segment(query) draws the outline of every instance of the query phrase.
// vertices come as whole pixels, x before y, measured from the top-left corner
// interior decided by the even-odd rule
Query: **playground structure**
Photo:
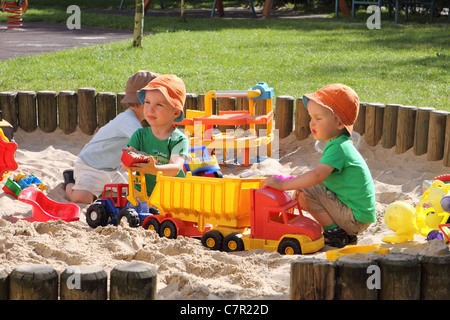
[[[212,90],[207,92],[204,99],[205,111],[193,110],[186,110],[186,115],[184,120],[177,124],[184,125],[190,136],[190,147],[205,145],[209,150],[218,149],[222,151],[223,161],[226,162],[227,150],[240,150],[242,158],[241,164],[244,166],[249,166],[250,162],[249,148],[257,148],[264,145],[267,146],[267,155],[269,158],[272,154],[272,143],[274,139],[273,128],[273,116],[272,99],[275,92],[266,83],[260,82],[251,89],[244,91],[218,91]],[[247,98],[249,102],[249,110],[233,111],[219,111],[218,115],[212,115],[212,103],[213,99],[218,97]],[[213,125],[221,125],[236,126],[249,124],[248,135],[243,136],[227,133],[213,133]],[[265,100],[266,112],[264,115],[255,115],[255,100]],[[258,136],[255,129],[255,124],[261,124],[266,125],[267,131],[265,136]]]
[[[144,221],[144,228],[156,230],[161,237],[175,238],[179,235],[186,236],[202,237],[202,243],[205,247],[215,250],[223,250],[228,252],[245,250],[264,249],[270,251],[277,251],[282,254],[304,254],[318,251],[325,245],[321,230],[321,226],[313,220],[304,216],[297,201],[291,199],[287,193],[267,187],[262,187],[263,178],[252,178],[246,179],[226,177],[222,179],[203,177],[195,177],[188,171],[186,178],[167,177],[158,172],[157,183],[149,200],[149,205],[155,205],[161,214],[150,216]],[[298,209],[298,214],[293,214],[294,209]]]
[[[7,21],[8,27],[7,26],[8,29],[21,27],[23,19],[21,17],[23,13],[25,13],[28,7],[28,0],[20,0],[14,1],[0,0],[1,2],[1,11],[6,12],[10,15],[6,16],[11,20]]]

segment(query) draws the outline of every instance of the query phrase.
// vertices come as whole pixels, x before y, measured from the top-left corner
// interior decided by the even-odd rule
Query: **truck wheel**
[[[278,251],[280,254],[287,255],[302,254],[300,245],[298,241],[293,239],[286,239],[288,240],[284,240],[279,246]]]
[[[159,234],[160,225],[158,220],[156,219],[148,219],[143,226],[144,229],[149,230],[153,230],[157,233]]]
[[[212,230],[207,232],[202,236],[201,241],[202,245],[207,248],[214,250],[220,250],[222,247],[223,237],[221,233],[216,230]]]
[[[241,251],[245,250],[243,241],[241,240],[242,235],[238,233],[232,233],[225,237],[223,243],[223,250],[227,252]]]
[[[86,212],[86,220],[89,226],[93,228],[95,228],[99,226],[106,226],[106,225],[108,221],[108,215],[106,211],[106,209],[103,205],[96,203],[94,203],[89,206]]]
[[[121,209],[117,215],[116,220],[116,225],[120,225],[121,219],[125,217],[130,227],[134,228],[139,226],[140,222],[139,216],[135,209],[129,208],[123,208],[125,209]]]
[[[165,237],[171,239],[176,239],[177,237],[177,230],[175,224],[171,221],[164,221],[161,225],[159,232],[159,233],[161,237]]]

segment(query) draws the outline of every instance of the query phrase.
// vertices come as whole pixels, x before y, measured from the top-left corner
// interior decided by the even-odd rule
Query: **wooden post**
[[[58,102],[59,124],[60,129],[66,134],[75,133],[78,122],[77,95],[77,93],[73,91],[60,91],[57,97]]]
[[[430,115],[434,108],[419,108],[416,113],[415,127],[414,132],[414,138],[413,153],[418,156],[427,153],[428,143],[428,137],[429,125]]]
[[[60,300],[107,300],[107,274],[101,267],[84,265],[68,266],[61,274],[60,279]]]
[[[384,107],[383,123],[382,144],[381,142],[383,148],[389,149],[395,146],[396,142],[397,129],[398,109],[401,106],[394,104],[389,104]]]
[[[365,126],[366,110],[366,103],[362,102],[360,104],[359,111],[358,115],[353,127],[353,131],[358,132],[361,136],[364,134],[365,130]]]
[[[25,131],[29,133],[35,131],[37,127],[37,120],[36,97],[36,93],[33,91],[23,91],[17,93],[18,109],[18,113],[19,127]]]
[[[117,114],[118,114],[128,109],[128,105],[125,103],[121,103],[122,99],[124,98],[126,94],[125,92],[122,92],[117,94]]]
[[[400,154],[404,153],[414,146],[414,135],[415,123],[417,108],[412,106],[401,106],[398,110],[398,117],[396,139],[396,153]]]
[[[236,102],[235,98],[227,97],[218,97],[217,99],[216,97],[217,105],[217,113],[219,114],[220,111],[235,111],[235,108]],[[221,132],[226,133],[227,129],[231,129],[234,130],[236,126],[224,125],[217,125],[217,127]]]
[[[136,0],[135,16],[134,31],[133,46],[136,47],[141,47],[142,45],[143,32],[144,24],[144,0]]]
[[[116,94],[112,92],[101,92],[97,94],[97,100],[98,126],[99,128],[105,125],[110,121],[116,117]]]
[[[448,113],[446,117],[446,125],[445,136],[444,151],[443,162],[444,166],[449,167],[450,167],[450,113]]]
[[[421,299],[426,300],[450,300],[450,277],[448,276],[450,273],[450,255],[446,255],[442,256],[423,256],[420,262],[422,267],[421,280]]]
[[[306,139],[310,134],[310,126],[309,128],[310,117],[303,103],[303,99],[302,98],[298,98],[297,100],[296,98],[295,117],[295,132],[297,139],[301,141],[302,140]]]
[[[149,264],[137,262],[130,262],[132,263],[127,263],[116,266],[110,273],[110,300],[155,300],[156,298],[157,275],[155,270]]]
[[[1,268],[0,269],[0,300],[8,300],[9,298],[9,275],[7,271],[5,269]]]
[[[8,121],[14,128],[14,130],[16,130],[18,126],[18,111],[17,98],[16,100],[17,94],[13,92],[0,92],[0,108],[2,111],[2,115],[4,120]]]
[[[96,90],[93,88],[79,88],[77,92],[78,98],[79,123],[79,126],[82,132],[88,135],[92,135],[96,129],[97,125],[96,99]]]
[[[350,256],[344,256],[336,260],[336,284],[335,299],[340,300],[376,300],[378,296],[377,289],[369,289],[367,282],[370,273],[368,273],[368,268],[373,265],[377,266],[377,262],[372,260],[360,260],[354,259]]]
[[[186,100],[184,106],[184,111],[185,113],[187,109],[193,110],[197,110],[198,108],[197,94],[193,93],[187,93],[186,96]]]
[[[58,274],[54,268],[44,265],[37,265],[31,264],[29,265],[20,265],[13,270],[10,275],[10,300],[58,300]]]
[[[276,107],[275,108],[275,128],[279,130],[279,139],[282,139],[288,136],[293,130],[294,103],[295,99],[291,96],[277,96],[275,103]]]
[[[380,255],[378,261],[381,272],[381,283],[379,297],[380,300],[420,300],[420,283],[421,269],[418,258],[416,256],[404,254],[388,254],[386,255]]]
[[[38,116],[38,124],[41,130],[46,133],[50,133],[55,131],[57,127],[57,102],[56,95],[57,95],[56,91],[39,91],[37,94]]]
[[[443,159],[444,150],[445,134],[446,119],[448,112],[436,110],[431,112],[430,117],[430,121],[428,134],[428,138],[427,159],[430,161],[435,161]]]
[[[335,262],[327,260],[310,258],[296,259],[291,264],[290,291],[290,300],[330,300],[334,299],[335,285]]]
[[[365,139],[366,143],[370,146],[376,146],[380,140],[382,135],[384,108],[384,104],[374,103],[367,103],[366,106],[365,132]]]

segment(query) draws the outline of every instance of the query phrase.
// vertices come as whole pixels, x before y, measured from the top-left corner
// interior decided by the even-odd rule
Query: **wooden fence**
[[[3,113],[3,118],[12,124],[16,128],[20,127],[26,132],[33,132],[38,127],[44,132],[51,133],[59,127],[64,133],[69,134],[75,132],[77,125],[84,134],[92,135],[98,127],[102,127],[119,113],[126,109],[126,105],[120,103],[125,93],[98,92],[93,88],[81,88],[76,91],[42,91],[0,92],[0,108]],[[364,137],[367,144],[373,146],[380,144],[384,148],[395,148],[397,155],[412,149],[415,156],[426,154],[429,161],[443,161],[444,166],[450,167],[450,112],[442,111],[431,108],[420,108],[396,104],[360,103],[360,111],[353,129]],[[275,119],[275,127],[278,131],[280,140],[294,131],[299,140],[305,139],[310,135],[309,124],[309,117],[301,98],[296,99],[291,96],[279,96],[274,99]],[[248,100],[244,98],[217,98],[213,104],[213,113],[222,110],[243,110],[248,109]],[[204,102],[204,95],[187,94],[185,108],[197,110],[203,110]],[[255,108],[257,114],[264,114],[265,106],[257,102]],[[258,130],[263,125],[256,125]]]
[[[290,289],[290,299],[295,300],[420,300],[450,300],[450,279],[448,275],[450,271],[450,255],[438,256],[420,256],[397,253],[390,254],[353,258],[349,256],[342,257],[335,261],[310,258],[296,259],[291,264]]]
[[[91,265],[81,265],[69,266],[59,274],[53,267],[47,265],[29,264],[18,265],[10,274],[0,267],[0,300],[116,300],[156,300],[157,276],[156,271],[148,264],[141,262],[130,262],[128,263],[120,264],[113,268],[110,273],[108,287],[108,275],[103,268]]]

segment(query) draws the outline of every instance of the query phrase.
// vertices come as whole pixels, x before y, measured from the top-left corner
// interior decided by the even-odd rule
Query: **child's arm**
[[[147,163],[137,163],[128,168],[133,171],[137,171],[144,174],[149,174],[156,175],[158,171],[162,172],[164,176],[176,176],[183,167],[185,159],[184,160],[184,155],[178,154],[171,154],[170,160],[168,164],[164,164],[158,165],[153,157],[150,156],[150,161]]]
[[[269,186],[279,190],[294,190],[303,189],[315,185],[319,184],[325,180],[328,176],[335,168],[326,164],[319,164],[316,168],[310,171],[296,177],[292,179],[284,180],[273,177],[266,178],[263,182],[263,186]]]

